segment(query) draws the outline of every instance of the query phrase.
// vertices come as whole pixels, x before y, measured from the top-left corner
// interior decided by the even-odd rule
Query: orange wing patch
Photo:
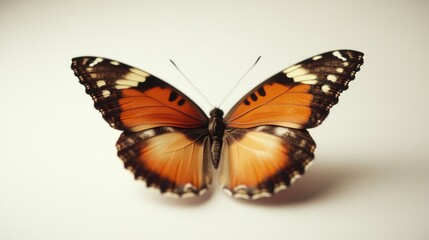
[[[161,192],[174,196],[187,197],[203,194],[206,190],[212,179],[211,169],[208,148],[209,148],[207,134],[205,130],[200,130],[180,131],[170,127],[168,128],[159,128],[136,133],[123,133],[117,143],[118,153],[127,168],[134,172],[135,177],[146,181],[147,185],[159,188]]]
[[[264,181],[268,177],[273,175],[280,169],[288,165],[287,152],[287,147],[282,145],[282,140],[278,137],[260,132],[249,132],[243,136],[239,141],[229,136],[226,137],[227,141],[225,145],[225,153],[223,156],[223,161],[228,162],[228,167],[223,171],[235,173],[228,176],[222,176],[222,183],[234,188],[240,185],[255,186],[259,183]]]
[[[183,98],[176,97],[174,100],[169,96],[176,92],[170,89],[158,87],[154,87],[145,91],[141,91],[134,89],[125,89],[120,92],[122,97],[118,101],[118,110],[120,116],[118,120],[131,131],[135,132],[145,130],[151,128],[163,126],[168,126],[186,128],[198,128],[203,126],[205,115],[202,116],[191,103]]]
[[[220,183],[227,192],[235,197],[250,199],[254,199],[271,196],[272,194],[284,189],[292,183],[296,178],[304,173],[305,166],[313,159],[313,152],[316,145],[306,130],[299,130],[280,127],[268,126],[262,126],[251,129],[237,129],[231,130],[225,133],[222,160],[220,164]]]
[[[249,128],[262,125],[275,125],[287,127],[300,128],[308,121],[311,115],[311,110],[310,105],[313,99],[313,95],[309,93],[310,85],[302,85],[288,86],[277,83],[268,83],[261,86],[250,95],[250,100],[246,99],[233,109],[231,110],[231,114],[226,117],[226,124],[232,128]]]

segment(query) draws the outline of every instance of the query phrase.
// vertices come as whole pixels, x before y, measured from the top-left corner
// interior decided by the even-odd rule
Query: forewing
[[[156,77],[144,71],[113,60],[97,57],[79,57],[73,59],[71,67],[81,83],[85,86],[87,94],[91,96],[95,103],[95,108],[101,112],[105,120],[113,127],[120,130],[135,132],[145,130],[156,127],[167,126],[185,128],[199,128],[207,125],[208,119],[202,110],[185,95],[170,85]]]
[[[315,148],[315,144],[311,137],[306,130],[294,129],[277,126],[259,126],[259,127],[248,129],[230,129],[225,132],[223,145],[222,160],[220,164],[220,183],[227,193],[237,198],[254,199],[264,197],[268,197],[275,193],[287,188],[293,181],[303,174],[306,168],[313,158],[313,152]]]
[[[226,125],[231,128],[249,128],[264,125],[273,125],[296,128],[310,128],[319,125],[327,116],[331,107],[337,103],[340,93],[348,88],[349,82],[355,78],[355,74],[360,70],[360,67],[363,63],[363,53],[351,50],[338,50],[318,55],[303,61],[285,69],[271,77],[258,86],[249,93],[236,104],[225,117]]]

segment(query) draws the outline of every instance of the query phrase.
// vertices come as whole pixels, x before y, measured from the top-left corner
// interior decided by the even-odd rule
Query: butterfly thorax
[[[220,156],[222,144],[222,141],[225,128],[225,125],[223,121],[223,111],[217,108],[214,108],[210,113],[210,117],[209,121],[208,128],[210,139],[211,146],[212,162],[214,167],[217,168],[219,163]]]

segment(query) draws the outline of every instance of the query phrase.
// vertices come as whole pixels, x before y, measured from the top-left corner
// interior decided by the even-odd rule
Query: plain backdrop
[[[427,1],[197,1],[11,1],[0,1],[0,239],[265,239],[429,239],[429,188],[428,111],[429,5]],[[168,60],[173,60],[213,105],[218,105],[258,56],[263,56],[222,107],[225,111],[257,84],[282,69],[306,58],[331,50],[347,48],[365,52],[365,64],[322,126],[309,130],[317,144],[315,163],[304,176],[289,189],[272,198],[255,201],[235,200],[223,193],[215,181],[210,192],[201,198],[180,200],[165,198],[133,178],[116,155],[115,143],[120,133],[106,124],[70,68],[71,58],[83,55],[93,55],[112,58],[145,70],[165,80],[188,95],[208,113],[212,107],[184,79]]]

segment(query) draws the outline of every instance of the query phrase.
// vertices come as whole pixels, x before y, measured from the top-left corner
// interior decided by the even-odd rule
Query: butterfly
[[[289,67],[268,78],[239,100],[224,117],[222,109],[214,108],[208,117],[200,107],[184,94],[166,82],[147,72],[111,59],[89,56],[73,58],[71,68],[94,102],[95,108],[100,111],[103,117],[113,128],[123,131],[116,144],[118,155],[123,161],[126,168],[133,172],[136,179],[144,180],[148,187],[156,187],[165,195],[185,198],[204,194],[211,184],[215,168],[219,171],[219,181],[222,188],[230,195],[237,198],[254,199],[270,196],[286,188],[304,173],[314,158],[315,143],[306,129],[318,126],[327,116],[331,107],[337,103],[340,93],[346,90],[363,63],[363,53],[351,50],[337,50],[317,55]]]

